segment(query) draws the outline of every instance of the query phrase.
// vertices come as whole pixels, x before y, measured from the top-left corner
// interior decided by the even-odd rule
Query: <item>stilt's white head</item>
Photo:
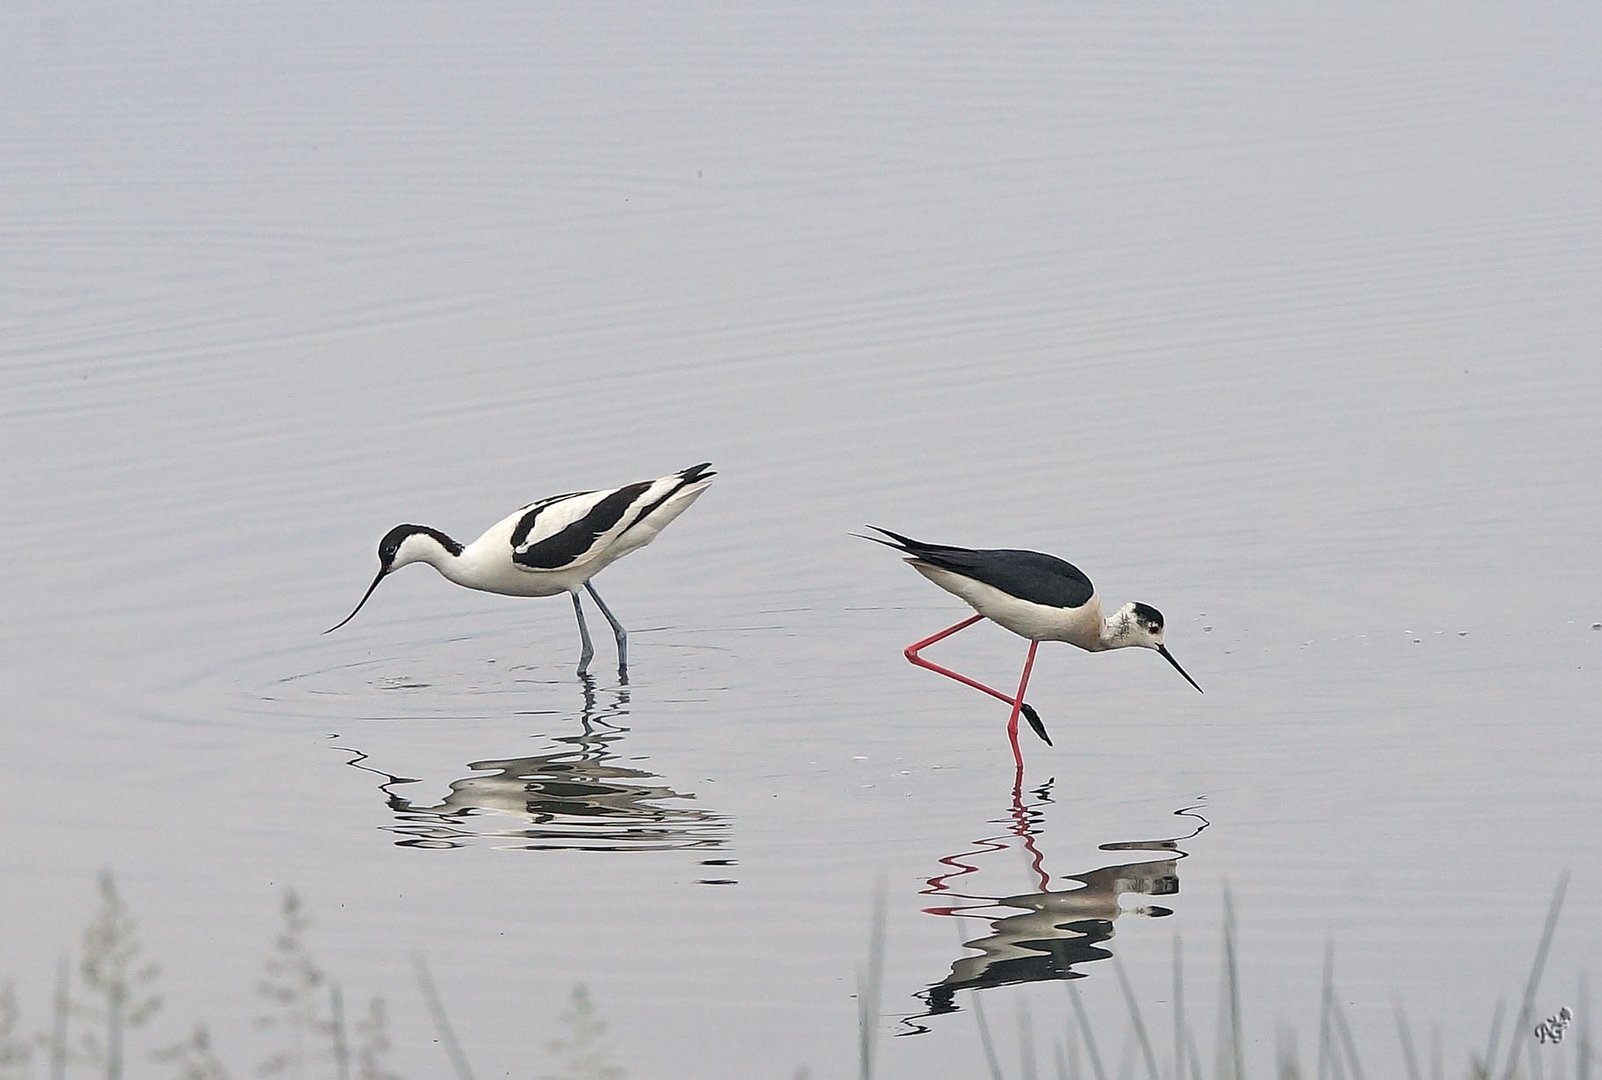
[[[1141,647],[1155,650],[1161,655],[1200,693],[1202,689],[1184,670],[1163,644],[1164,622],[1162,614],[1155,608],[1139,602],[1131,602],[1125,604],[1109,622],[1113,624],[1112,647]]]

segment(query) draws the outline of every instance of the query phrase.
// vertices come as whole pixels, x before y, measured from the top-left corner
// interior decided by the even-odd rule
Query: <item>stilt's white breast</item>
[[[1103,623],[1098,596],[1093,594],[1085,604],[1074,608],[1057,607],[1026,601],[964,575],[912,558],[906,561],[932,582],[967,602],[977,612],[1016,634],[1031,640],[1053,640],[1064,641],[1092,651],[1100,649],[1100,634]]]

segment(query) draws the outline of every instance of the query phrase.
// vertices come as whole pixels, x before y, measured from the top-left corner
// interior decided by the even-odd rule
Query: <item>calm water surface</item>
[[[980,12],[466,7],[444,12],[373,4],[173,11],[18,3],[1,13],[0,448],[12,554],[4,580],[0,980],[15,979],[27,1029],[47,1028],[53,974],[93,912],[95,874],[114,870],[168,998],[142,1045],[168,1041],[203,1019],[239,1076],[274,1049],[254,989],[287,886],[306,900],[316,955],[353,1001],[386,995],[406,1076],[447,1074],[410,973],[423,954],[480,1076],[550,1072],[572,988],[589,987],[613,1058],[636,1077],[851,1075],[877,904],[883,908],[883,988],[870,1006],[880,1076],[983,1075],[980,1005],[1005,1066],[1075,1045],[1075,994],[1111,1068],[1136,1063],[1120,973],[1152,1023],[1167,1025],[1178,946],[1202,1060],[1211,1063],[1226,894],[1235,908],[1249,1059],[1263,1069],[1283,1027],[1314,1057],[1324,952],[1374,1075],[1396,1069],[1395,1002],[1459,1064],[1484,1045],[1499,998],[1517,999],[1559,874],[1573,874],[1537,1011],[1576,1005],[1580,975],[1602,969],[1598,690],[1602,296],[1602,25],[1585,4],[1403,15],[1017,6]],[[1154,603],[1201,696],[1153,656],[1043,649],[1030,692],[1057,745],[1032,744],[1016,790],[1000,705],[905,664],[899,649],[963,613],[887,553],[847,535],[869,521],[955,544],[1038,547],[1074,559],[1110,599]],[[396,521],[423,521],[465,538],[536,496],[651,477],[706,459],[722,474],[689,514],[601,582],[632,636],[631,678],[580,681],[569,605],[468,594],[421,570],[396,576],[348,628],[322,638],[371,578],[376,540]],[[1015,678],[1023,645],[989,626],[940,644],[940,659],[989,681]]]

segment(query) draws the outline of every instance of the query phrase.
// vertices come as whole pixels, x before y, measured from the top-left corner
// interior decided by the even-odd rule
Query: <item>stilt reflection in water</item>
[[[1054,888],[1037,842],[1054,780],[1029,792],[1035,801],[1026,803],[1022,789],[1015,786],[1004,832],[972,841],[970,849],[938,860],[949,870],[929,879],[922,895],[942,898],[950,902],[924,908],[930,914],[987,920],[990,933],[962,943],[975,954],[958,957],[945,978],[915,993],[927,1010],[903,1020],[901,1035],[920,1034],[930,1030],[923,1020],[961,1010],[956,1000],[958,991],[1087,977],[1077,966],[1109,958],[1115,920],[1123,916],[1165,917],[1173,911],[1155,904],[1123,908],[1119,899],[1128,894],[1162,898],[1179,893],[1178,861],[1188,856],[1177,844],[1198,835],[1209,823],[1192,806],[1174,813],[1195,823],[1190,831],[1174,838],[1101,844],[1098,850],[1158,852],[1167,857],[1109,865],[1058,879],[1065,887]],[[979,895],[970,883],[960,892],[957,880],[981,873],[981,861],[1000,852],[1014,852],[1020,849],[1026,854],[1039,891],[1003,897]]]
[[[355,756],[349,764],[385,778],[379,786],[398,823],[384,827],[400,835],[399,846],[418,848],[458,848],[475,841],[490,841],[500,847],[525,850],[571,850],[604,852],[715,849],[727,845],[731,820],[694,804],[694,794],[677,792],[648,770],[620,764],[618,746],[629,729],[616,721],[628,714],[629,691],[625,686],[606,690],[612,701],[598,708],[594,681],[585,676],[578,733],[550,738],[554,748],[536,755],[469,762],[466,766],[473,774],[452,781],[443,800],[433,803],[406,795],[400,788],[423,781],[396,776],[374,767],[366,754],[347,747]],[[705,860],[707,866],[729,867],[732,859]],[[707,884],[733,884],[729,879],[703,880]]]

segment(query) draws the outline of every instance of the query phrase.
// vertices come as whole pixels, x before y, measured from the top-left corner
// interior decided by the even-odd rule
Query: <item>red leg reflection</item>
[[[963,917],[979,917],[978,912],[993,908],[998,901],[996,897],[961,891],[956,887],[959,879],[980,872],[979,860],[984,856],[1007,850],[1013,846],[1012,836],[1021,842],[1040,892],[1048,891],[1051,879],[1043,864],[1043,855],[1034,841],[1041,827],[1035,811],[1050,801],[1045,788],[1039,789],[1040,801],[1032,804],[1026,803],[1020,782],[1014,786],[1006,820],[998,823],[1008,826],[1005,834],[973,840],[968,850],[948,855],[937,860],[947,871],[927,879],[920,895],[945,897],[952,901],[944,906],[929,906],[922,909],[928,914]]]

